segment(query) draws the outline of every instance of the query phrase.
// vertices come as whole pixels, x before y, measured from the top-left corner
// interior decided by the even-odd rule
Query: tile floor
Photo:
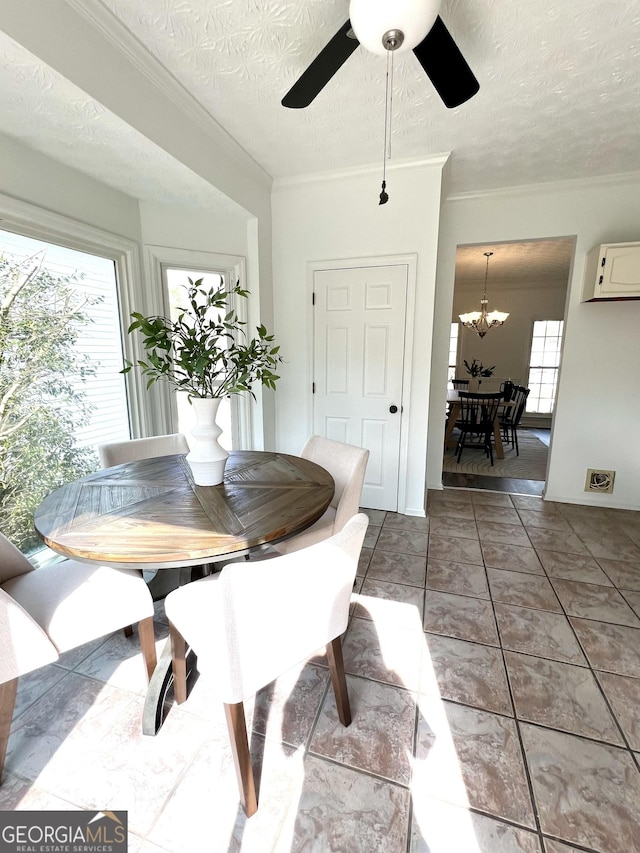
[[[172,708],[157,738],[141,736],[142,666],[135,642],[118,634],[77,651],[22,680],[0,799],[0,809],[128,809],[131,853],[214,851],[312,851],[458,853],[569,853],[573,850],[630,853],[640,848],[640,513],[544,503],[539,498],[478,491],[447,490],[430,494],[427,520],[372,511],[344,650],[354,721],[347,730],[339,724],[322,654],[284,675],[248,705],[254,761],[261,769],[260,811],[248,822],[241,812],[222,713],[201,678],[185,705]],[[167,635],[159,604],[158,642]]]

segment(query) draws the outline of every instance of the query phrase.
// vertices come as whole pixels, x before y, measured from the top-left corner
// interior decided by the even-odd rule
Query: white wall
[[[247,256],[247,221],[250,216],[239,207],[234,212],[230,209],[220,210],[201,208],[192,208],[142,201],[140,205],[140,214],[143,243],[183,249]]]
[[[442,449],[444,426],[442,419],[442,389],[446,381],[448,333],[452,307],[456,245],[470,243],[485,243],[576,235],[576,251],[568,292],[564,347],[545,498],[553,500],[640,509],[640,454],[635,437],[640,419],[640,348],[638,341],[640,301],[582,304],[580,300],[586,253],[600,243],[640,240],[640,176],[625,176],[618,179],[548,184],[450,200],[443,207],[439,248],[432,384],[429,425],[428,482],[431,488],[441,488]],[[615,492],[611,495],[584,493],[586,469],[590,467],[616,470]]]
[[[0,192],[19,200],[136,241],[141,239],[138,201],[51,159],[23,145],[14,139],[0,134]]]
[[[275,184],[272,203],[273,221],[274,300],[277,336],[286,362],[276,396],[277,448],[297,454],[311,431],[312,321],[311,290],[308,275],[308,262],[395,255],[417,254],[417,288],[414,324],[414,345],[411,392],[408,438],[409,467],[406,486],[406,505],[398,511],[423,515],[426,468],[426,430],[429,390],[432,318],[443,157],[428,164],[388,171],[389,202],[381,207],[378,203],[380,175],[372,172]]]

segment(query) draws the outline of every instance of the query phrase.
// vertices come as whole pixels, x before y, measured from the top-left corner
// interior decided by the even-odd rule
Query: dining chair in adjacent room
[[[494,427],[499,405],[503,398],[501,392],[489,393],[477,393],[460,391],[459,395],[460,401],[460,414],[455,425],[461,430],[456,449],[457,460],[459,463],[464,448],[484,450],[493,467],[493,449],[492,442]]]
[[[469,379],[463,379],[453,378],[451,381],[454,390],[468,390],[469,384]],[[453,407],[451,404],[447,404],[446,419],[447,421],[450,417],[452,412]]]
[[[133,439],[101,444],[97,447],[101,465],[104,468],[110,467],[128,462],[155,457],[188,453],[190,449],[186,437],[181,433],[172,434],[138,439]]]
[[[60,654],[134,623],[138,623],[138,635],[148,682],[156,666],[156,652],[153,621],[154,607],[152,598],[140,572],[66,560],[36,568],[4,535],[0,534],[0,643],[2,650],[0,657],[0,774],[1,778],[14,708],[19,677],[46,664],[54,662]]]
[[[171,637],[175,698],[179,704],[186,699],[185,661],[187,644],[196,653],[198,669],[224,705],[243,809],[249,818],[257,809],[257,795],[247,734],[243,702],[279,676],[325,647],[339,719],[344,726],[350,725],[351,715],[340,639],[347,627],[351,594],[359,557],[369,518],[361,512],[349,520],[339,533],[301,550],[274,558],[267,562],[239,562],[226,565],[221,572],[179,588],[168,595],[165,602]]]
[[[511,399],[511,405],[508,407],[500,418],[500,425],[503,435],[503,440],[516,449],[516,454],[519,455],[519,449],[517,431],[526,408],[526,402],[531,390],[523,386],[514,386]]]
[[[503,396],[505,403],[509,403],[512,400],[517,384],[508,379],[500,383],[499,389],[503,394]]]
[[[301,451],[300,456],[321,466],[332,475],[335,485],[335,491],[331,503],[320,519],[299,534],[275,544],[271,548],[280,554],[290,553],[327,538],[341,530],[347,521],[359,511],[365,473],[370,451],[363,448],[314,435],[309,438]]]

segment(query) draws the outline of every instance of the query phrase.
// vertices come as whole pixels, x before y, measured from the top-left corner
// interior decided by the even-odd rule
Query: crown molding
[[[448,202],[458,202],[481,198],[519,196],[523,194],[547,194],[550,190],[557,191],[574,191],[578,189],[588,189],[600,187],[613,187],[627,184],[636,181],[640,182],[640,171],[629,172],[553,181],[546,181],[538,183],[469,191],[449,194],[443,201]]]
[[[367,177],[373,175],[380,176],[381,163],[349,168],[310,173],[286,177],[276,178],[273,183],[273,192],[303,185],[337,181],[357,177]],[[450,152],[440,153],[427,158],[399,161],[393,163],[387,162],[386,167],[387,174],[396,172],[409,171],[419,171],[426,168],[439,167],[442,171],[450,157]]]
[[[215,119],[190,93],[138,40],[119,20],[109,9],[96,0],[66,0],[67,4],[79,14],[115,48],[127,57],[131,64],[151,82],[156,88],[205,132],[218,145],[243,168],[250,170],[253,177],[270,189],[272,182],[272,177]]]

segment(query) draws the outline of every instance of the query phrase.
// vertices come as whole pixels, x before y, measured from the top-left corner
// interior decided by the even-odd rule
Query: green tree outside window
[[[92,322],[88,310],[100,300],[79,295],[75,285],[82,275],[65,276],[53,273],[42,266],[43,254],[39,253],[19,263],[0,255],[0,530],[25,553],[37,549],[41,544],[33,528],[33,512],[48,493],[65,483],[85,475],[98,468],[96,453],[90,448],[78,448],[74,440],[75,428],[88,422],[90,408],[77,388],[78,379],[88,381],[96,372],[89,359],[74,347],[81,325]]]

